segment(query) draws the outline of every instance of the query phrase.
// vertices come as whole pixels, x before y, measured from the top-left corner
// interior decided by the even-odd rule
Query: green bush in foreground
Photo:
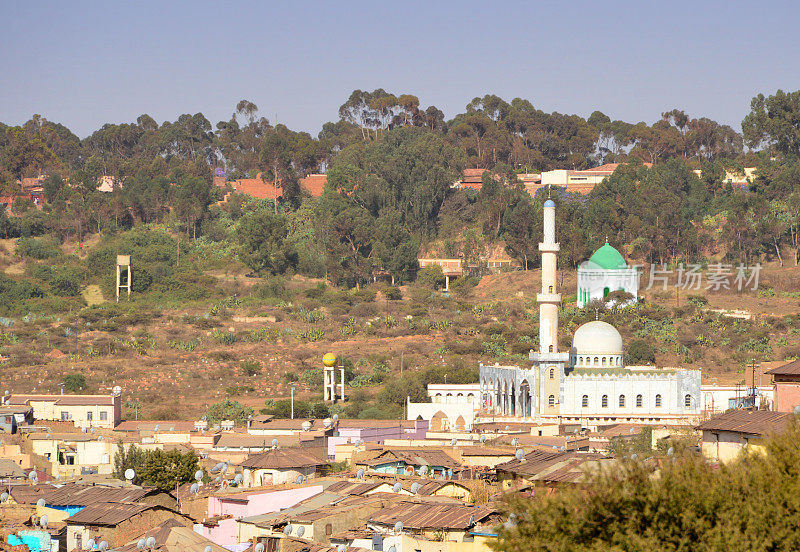
[[[740,552],[760,550],[787,551],[800,549],[800,427],[795,419],[788,431],[767,441],[765,454],[754,452],[744,454],[737,460],[715,469],[695,454],[663,458],[658,464],[654,461],[623,461],[617,468],[593,475],[579,486],[565,488],[557,494],[533,499],[513,499],[508,506],[518,515],[518,526],[503,528],[495,549],[505,551],[633,551]]]

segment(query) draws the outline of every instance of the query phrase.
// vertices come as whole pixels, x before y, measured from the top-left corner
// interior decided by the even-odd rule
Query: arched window
[[[553,345],[549,345],[549,351],[550,353],[554,352],[554,347]]]
[[[655,406],[657,407],[661,407],[662,403],[661,396],[662,395],[658,394],[655,397]]]
[[[551,293],[552,295],[553,291],[553,287],[551,284],[549,287],[549,293]]]
[[[607,360],[605,356],[603,357],[602,358],[602,366],[605,367],[606,365],[606,360]]]
[[[643,398],[641,394],[640,394],[636,396],[636,407],[641,408],[643,405]]]
[[[587,408],[589,405],[589,400],[588,395],[583,395],[582,400],[582,406],[583,408]]]
[[[625,406],[625,395],[620,395],[619,398],[619,407],[624,408]]]
[[[594,357],[594,366],[599,366],[599,357]]]
[[[608,397],[607,395],[603,395],[601,399],[601,405],[603,408],[607,408],[608,406]]]
[[[555,399],[554,395],[549,395],[548,400],[548,405],[552,407],[553,406],[555,405]]]
[[[549,372],[549,377],[550,379],[554,379],[554,370],[552,367]]]
[[[684,402],[685,407],[691,407],[692,405],[692,398],[690,394],[686,394],[688,395],[685,395]]]

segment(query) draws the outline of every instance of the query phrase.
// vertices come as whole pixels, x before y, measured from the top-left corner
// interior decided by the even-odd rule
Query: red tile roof
[[[327,174],[311,174],[300,180],[301,186],[313,197],[320,197],[322,194],[327,181]]]

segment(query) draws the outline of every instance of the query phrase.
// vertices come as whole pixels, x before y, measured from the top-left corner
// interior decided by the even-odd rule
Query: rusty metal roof
[[[114,502],[104,502],[89,505],[65,520],[68,524],[79,525],[92,525],[115,526],[147,510],[160,507],[150,504]]]
[[[698,430],[719,431],[725,431],[758,435],[763,435],[782,431],[786,429],[794,415],[786,412],[739,410],[734,410],[710,419],[697,426]]]
[[[362,482],[358,483],[344,480],[342,481],[338,481],[329,486],[326,491],[350,495],[362,495],[370,491],[375,489],[383,484],[383,482],[375,483],[364,483]]]
[[[116,502],[136,502],[151,493],[154,489],[138,487],[120,487],[84,485],[73,483],[68,483],[58,487],[50,484],[34,485],[20,485],[12,486],[10,494],[17,503],[34,504],[42,497],[49,506],[88,506],[95,503]]]
[[[241,466],[253,469],[287,469],[327,465],[327,461],[322,459],[320,455],[315,453],[314,449],[287,448],[283,449],[276,449],[253,455],[249,457],[241,463]]]
[[[365,463],[372,466],[384,464],[396,461],[402,461],[408,465],[417,466],[440,466],[454,468],[462,467],[454,459],[441,449],[421,448],[415,449],[405,449],[386,450],[375,458]]]
[[[374,514],[370,521],[373,523],[392,527],[396,522],[401,521],[404,527],[412,529],[426,529],[430,528],[443,529],[454,529],[465,530],[495,513],[495,510],[483,507],[455,504],[403,501],[391,507],[382,509]]]
[[[800,360],[796,360],[789,363],[772,369],[765,372],[766,374],[781,375],[796,375],[800,376]]]

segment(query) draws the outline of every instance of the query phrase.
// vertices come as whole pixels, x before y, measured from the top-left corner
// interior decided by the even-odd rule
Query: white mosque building
[[[693,423],[698,419],[701,409],[700,370],[625,366],[623,340],[618,330],[608,323],[597,320],[586,323],[576,330],[570,350],[558,351],[558,319],[561,297],[556,288],[557,272],[556,261],[559,245],[555,240],[555,203],[548,199],[544,205],[544,237],[538,248],[542,253],[542,292],[536,296],[540,311],[539,350],[529,352],[530,366],[481,365],[476,401],[474,384],[464,386],[464,397],[472,396],[476,417],[522,419],[541,422],[554,421],[587,425],[627,422],[638,423]],[[462,401],[446,402],[438,404],[409,405],[409,418],[444,409],[452,409],[463,417]]]
[[[637,269],[629,266],[619,251],[609,244],[607,239],[605,244],[596,251],[593,255],[578,268],[577,291],[577,307],[582,308],[594,300],[605,301],[609,294],[615,291],[621,291],[631,294],[632,298],[627,304],[635,303],[638,294],[639,276]]]

